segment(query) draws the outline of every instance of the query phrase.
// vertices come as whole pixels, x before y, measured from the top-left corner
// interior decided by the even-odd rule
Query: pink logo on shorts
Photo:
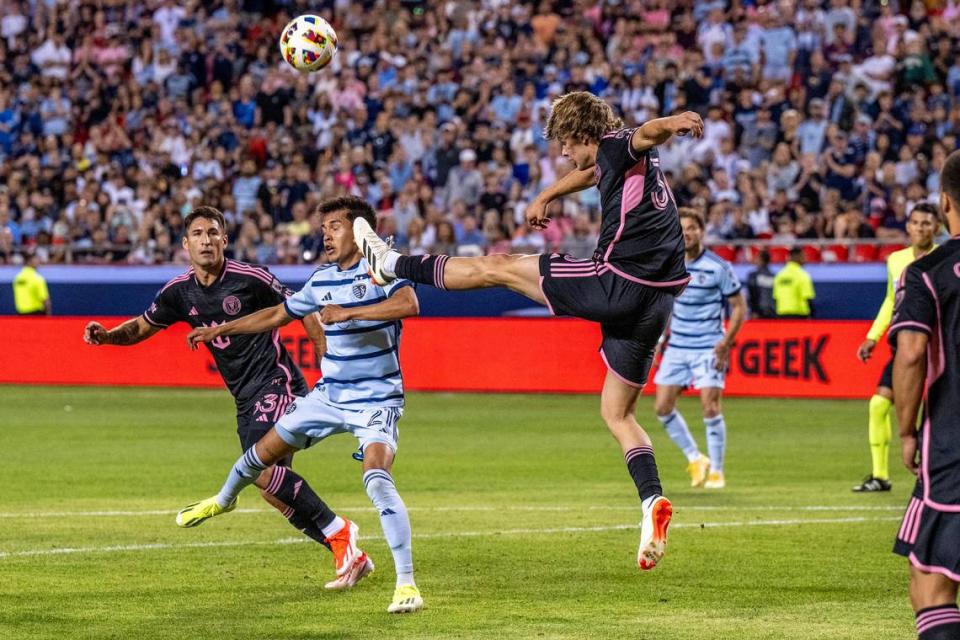
[[[223,309],[225,313],[232,316],[238,314],[241,308],[241,302],[236,296],[230,295],[225,298],[223,302]]]

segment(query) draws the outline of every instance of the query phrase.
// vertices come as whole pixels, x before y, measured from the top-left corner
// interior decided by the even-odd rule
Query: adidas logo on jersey
[[[332,301],[332,297],[331,292],[327,292],[321,301],[325,302],[330,301]]]
[[[198,316],[199,314],[195,306],[192,306],[189,312],[189,316]]]

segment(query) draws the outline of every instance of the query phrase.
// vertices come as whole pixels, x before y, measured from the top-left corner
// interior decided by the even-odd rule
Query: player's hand
[[[858,348],[857,356],[862,362],[866,363],[870,358],[876,346],[876,341],[869,339],[865,339]]]
[[[220,334],[219,327],[199,327],[194,329],[188,334],[187,339],[188,344],[191,350],[196,350],[200,344],[207,343],[217,338]]]
[[[351,319],[350,314],[350,310],[339,305],[326,305],[320,312],[320,317],[321,323],[328,325],[346,321]]]
[[[902,455],[902,459],[905,466],[913,475],[917,476],[919,466],[917,460],[917,456],[918,446],[916,434],[912,434],[908,436],[901,436]]]
[[[691,111],[687,111],[679,115],[675,116],[672,123],[673,127],[673,131],[675,135],[685,135],[689,132],[694,137],[699,138],[703,136],[704,125],[701,116],[695,112]]]
[[[547,207],[550,202],[545,202],[537,198],[525,209],[525,218],[528,225],[533,229],[542,230],[546,228],[550,223],[550,219],[547,214]]]
[[[104,326],[97,322],[90,322],[85,327],[83,335],[83,339],[85,343],[96,346],[105,344],[108,331]]]
[[[729,364],[730,350],[730,346],[725,342],[720,342],[714,347],[715,357],[715,366],[716,370],[721,372],[726,371]]]

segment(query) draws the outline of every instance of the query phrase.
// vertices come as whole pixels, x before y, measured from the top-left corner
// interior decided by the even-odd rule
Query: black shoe
[[[881,492],[890,491],[893,485],[887,480],[881,479],[870,475],[859,485],[853,487],[852,492]]]

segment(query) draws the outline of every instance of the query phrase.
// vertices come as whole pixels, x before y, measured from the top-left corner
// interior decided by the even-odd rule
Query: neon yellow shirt
[[[22,314],[34,313],[45,310],[45,303],[49,297],[46,281],[34,268],[26,266],[16,275],[13,282],[14,300],[17,313]]]
[[[788,261],[784,267],[775,275],[773,287],[773,294],[776,304],[776,314],[783,315],[810,316],[810,300],[815,299],[815,294],[812,279],[798,262]]]
[[[891,254],[887,260],[887,288],[886,295],[871,327],[867,334],[867,339],[878,342],[883,336],[890,324],[895,302],[895,289],[901,275],[908,265],[915,261],[914,251],[911,246]],[[931,251],[938,246],[934,245]]]

